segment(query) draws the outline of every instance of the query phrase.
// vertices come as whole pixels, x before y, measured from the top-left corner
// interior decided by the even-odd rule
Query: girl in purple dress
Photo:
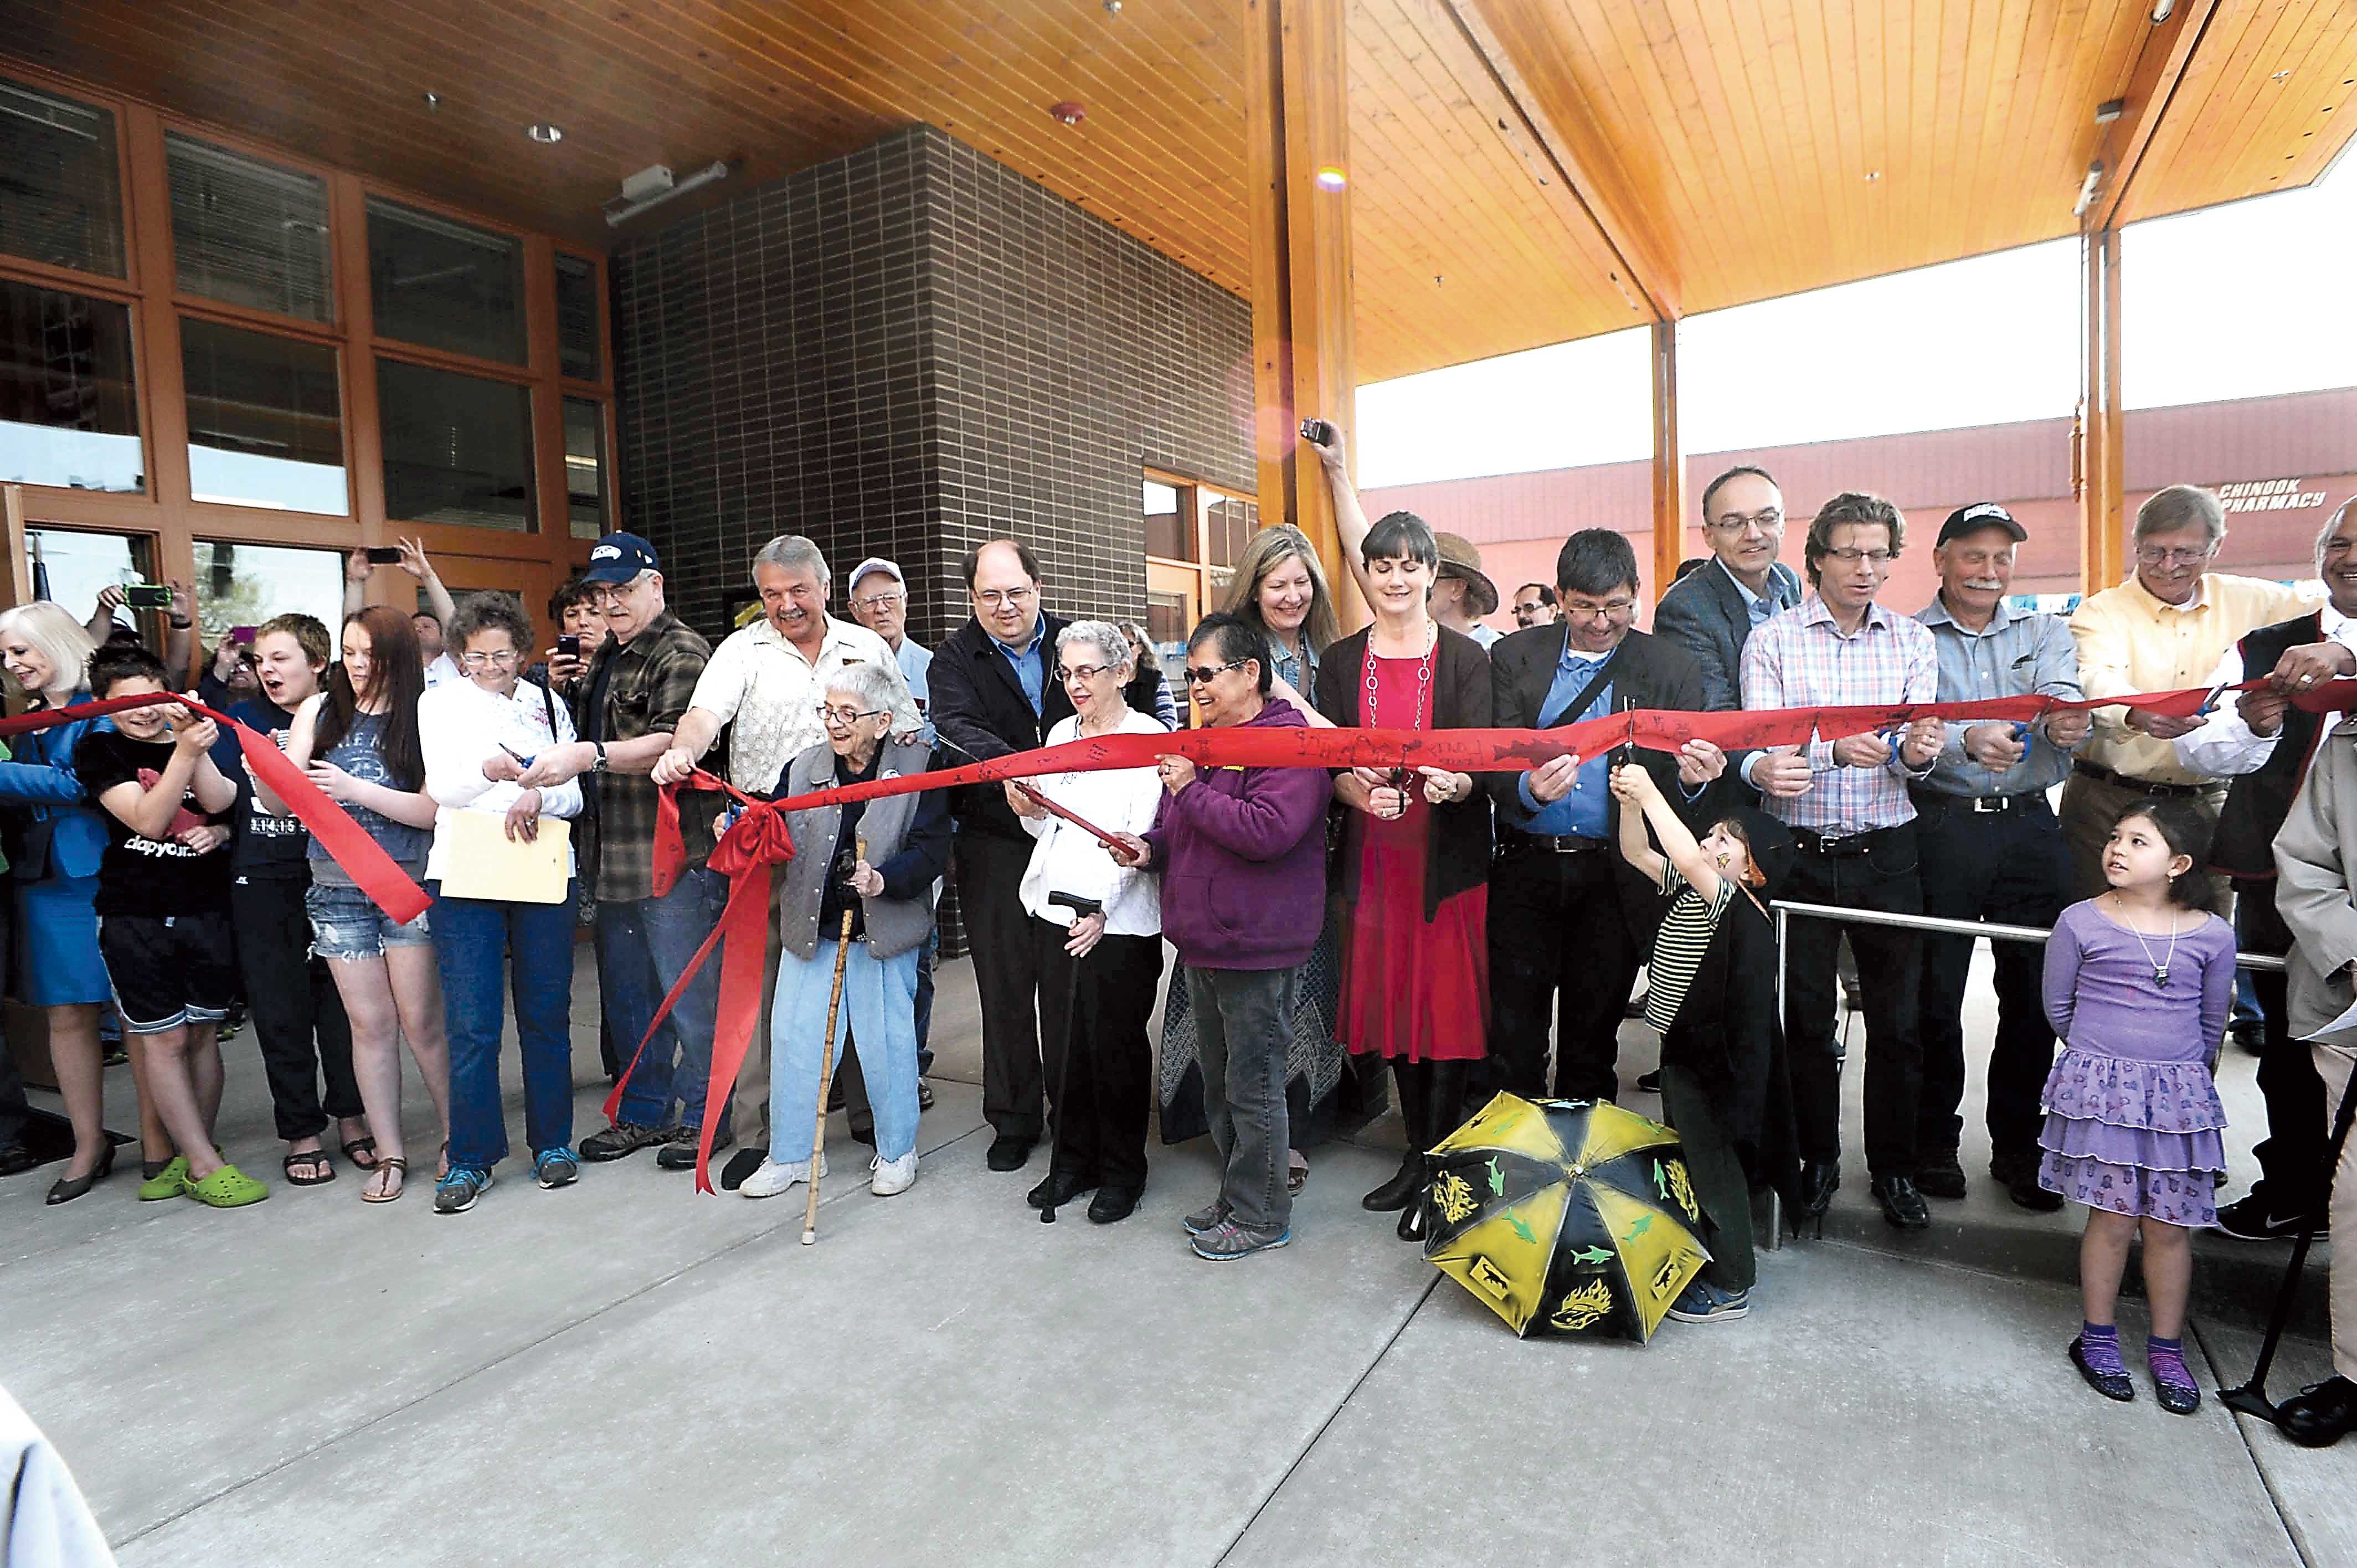
[[[2065,1046],[2047,1081],[2040,1184],[2089,1208],[2080,1254],[2084,1325],[2067,1353],[2088,1382],[2109,1399],[2131,1401],[2135,1391],[2122,1359],[2114,1310],[2130,1245],[2141,1231],[2144,1275],[2150,1309],[2147,1362],[2158,1402],[2171,1413],[2191,1414],[2200,1392],[2183,1360],[2182,1337],[2190,1275],[2190,1231],[2214,1224],[2214,1174],[2223,1169],[2223,1112],[2211,1075],[2230,1008],[2235,969],[2233,929],[2210,910],[2211,886],[2197,869],[2206,850],[2210,826],[2189,801],[2165,799],[2136,803],[2116,819],[2102,859],[2109,891],[2064,910],[2046,948],[2045,1009]]]

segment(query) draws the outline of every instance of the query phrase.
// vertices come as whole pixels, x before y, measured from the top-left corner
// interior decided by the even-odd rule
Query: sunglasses
[[[1183,672],[1185,680],[1190,684],[1208,684],[1223,672],[1241,669],[1249,660],[1240,660],[1222,663],[1212,667],[1186,667]]]

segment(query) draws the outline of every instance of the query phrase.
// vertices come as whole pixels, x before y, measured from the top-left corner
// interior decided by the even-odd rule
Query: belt
[[[1576,835],[1541,835],[1509,828],[1502,830],[1501,851],[1523,848],[1541,853],[1566,855],[1598,853],[1608,848],[1608,840]]]
[[[1887,827],[1844,834],[1828,835],[1807,828],[1794,827],[1790,830],[1799,850],[1831,857],[1864,854],[1887,835],[1898,831],[1898,827]]]
[[[2015,794],[1986,797],[1973,797],[1932,790],[1911,792],[1912,799],[1921,806],[1937,805],[1949,810],[1968,811],[1974,813],[2000,813],[2031,809],[2045,803],[2043,791],[2027,791]]]
[[[2179,784],[2141,779],[2123,775],[2108,768],[2086,760],[2074,758],[2072,764],[2074,771],[2095,779],[2151,796],[2169,798],[2191,798],[2204,796],[2211,787],[2201,785]]]

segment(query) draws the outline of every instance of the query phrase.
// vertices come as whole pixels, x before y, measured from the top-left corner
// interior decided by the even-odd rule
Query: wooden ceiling
[[[2133,220],[2311,181],[2357,131],[2357,7],[2340,0],[2179,0],[2169,29],[2149,23],[2154,0],[1349,0],[1358,374],[1366,381],[1647,322],[1658,303],[1688,314],[2067,234],[2086,165],[2110,145],[2094,105],[2137,93],[2161,63],[2155,41],[2200,20],[2120,211]],[[926,119],[1241,294],[1248,293],[1242,0],[0,0],[0,52],[391,184],[596,250]],[[717,157],[741,165],[729,180],[616,231],[598,214],[624,174],[660,161],[684,172]],[[1087,106],[1080,126],[1058,124],[1047,106],[1069,99]],[[563,127],[562,144],[539,147],[523,132],[540,120]]]

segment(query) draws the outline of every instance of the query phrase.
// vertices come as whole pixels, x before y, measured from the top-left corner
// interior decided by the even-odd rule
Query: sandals
[[[379,1163],[375,1154],[376,1144],[372,1134],[341,1144],[341,1149],[346,1157],[356,1168],[365,1171],[374,1171]]]
[[[1309,1165],[1305,1156],[1297,1150],[1288,1150],[1287,1187],[1289,1195],[1297,1196],[1305,1188],[1309,1174]]]
[[[305,1187],[328,1184],[337,1178],[331,1158],[323,1148],[286,1154],[282,1160],[282,1169],[288,1183],[293,1186]],[[298,1167],[302,1168],[303,1174],[298,1174]]]
[[[361,1194],[362,1201],[373,1204],[388,1203],[400,1199],[405,1187],[405,1175],[409,1163],[404,1157],[387,1157],[380,1160],[371,1169],[381,1172],[390,1172],[401,1179],[388,1190],[373,1179],[364,1187]]]

